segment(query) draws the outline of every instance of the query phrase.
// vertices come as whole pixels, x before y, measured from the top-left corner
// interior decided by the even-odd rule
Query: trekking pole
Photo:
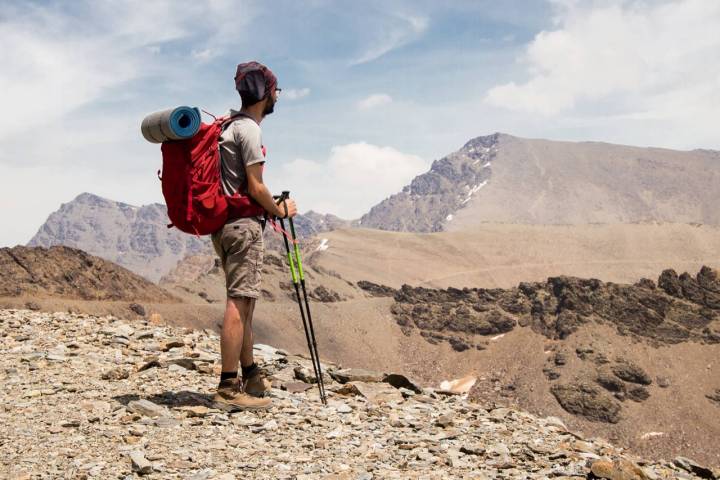
[[[289,244],[287,236],[284,232],[285,231],[284,220],[279,218],[282,231],[292,278],[299,307],[309,351],[313,367],[314,372],[318,382],[318,388],[323,405],[327,405],[321,368],[316,345],[314,341],[314,333],[311,323],[309,329],[299,291],[298,277]],[[289,191],[284,191],[277,202],[279,204],[285,201],[289,196]],[[296,253],[298,249],[294,233],[292,234],[293,240]],[[304,278],[300,264],[298,264],[301,278]],[[307,295],[305,294],[304,297],[307,305]],[[304,280],[303,282],[303,292],[305,293]],[[307,310],[309,316],[309,305]],[[311,341],[311,332],[313,336]],[[301,259],[297,256],[298,261]]]
[[[320,372],[319,383],[322,397],[325,398],[325,391],[318,351],[310,310],[307,292],[302,265],[301,257],[294,226],[294,222],[292,218],[288,218],[294,246],[295,257],[299,273],[299,277],[307,312],[307,317],[310,333],[310,337],[314,351],[315,356],[318,366],[318,371]],[[289,192],[282,192],[288,194],[289,198]]]

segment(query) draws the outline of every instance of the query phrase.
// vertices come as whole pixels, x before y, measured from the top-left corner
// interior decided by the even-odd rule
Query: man
[[[227,299],[221,338],[222,374],[214,401],[222,407],[233,409],[267,409],[272,401],[268,398],[261,398],[271,385],[253,359],[253,342],[252,321],[256,299],[260,296],[261,270],[264,252],[262,218],[250,217],[231,221],[212,236],[213,245],[221,261],[226,279]],[[219,143],[221,157],[222,181],[225,194],[232,195],[237,192],[251,196],[272,216],[286,218],[295,216],[297,210],[294,201],[290,199],[280,206],[276,205],[262,178],[265,154],[261,138],[260,122],[273,111],[279,92],[275,75],[265,66],[255,61],[238,65],[235,80],[242,102],[241,111],[230,111],[235,120],[222,132]],[[241,365],[242,377],[238,379],[238,361]]]

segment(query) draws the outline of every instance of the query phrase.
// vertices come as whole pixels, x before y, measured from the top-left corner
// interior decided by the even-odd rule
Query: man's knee
[[[227,308],[237,314],[236,318],[244,323],[252,322],[252,314],[254,310],[255,300],[254,298],[246,297],[228,297]]]

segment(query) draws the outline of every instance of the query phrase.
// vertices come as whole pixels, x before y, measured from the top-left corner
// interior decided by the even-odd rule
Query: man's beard
[[[263,116],[266,116],[274,112],[275,101],[272,100],[272,97],[270,97],[268,102],[266,104],[265,108],[263,112]]]

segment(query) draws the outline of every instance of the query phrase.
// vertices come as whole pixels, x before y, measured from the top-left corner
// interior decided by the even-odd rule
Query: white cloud
[[[295,100],[300,99],[306,97],[310,94],[310,88],[301,88],[299,89],[283,89],[281,95],[283,99],[291,100]]]
[[[206,62],[217,56],[218,52],[214,50],[209,48],[197,50],[192,50],[191,54],[193,58],[194,58],[202,62]]]
[[[376,35],[359,57],[350,62],[350,65],[358,65],[370,62],[379,58],[391,51],[406,45],[420,37],[427,29],[429,22],[427,18],[413,15],[392,15],[385,18],[392,24],[381,24],[377,30]]]
[[[376,204],[392,194],[397,193],[415,177],[428,169],[428,164],[418,156],[404,153],[390,147],[382,147],[362,142],[333,147],[327,160],[322,162],[303,159],[299,159],[268,170],[268,184],[275,189],[290,189],[293,197],[297,200],[299,209],[303,212],[311,209],[323,213],[331,213],[347,219],[358,218]]]
[[[385,94],[372,94],[356,103],[359,110],[366,110],[389,104],[392,102],[392,96]]]
[[[230,14],[237,11],[238,6],[228,1],[213,1],[204,6],[192,1],[162,0],[151,2],[131,0],[122,2],[76,2],[72,8],[64,11],[60,6],[34,7],[30,4],[15,7],[0,20],[0,43],[9,47],[0,49],[0,90],[3,94],[3,109],[13,114],[0,116],[0,138],[12,136],[31,124],[36,127],[49,124],[71,128],[71,122],[60,121],[64,116],[98,100],[105,100],[112,90],[134,80],[155,76],[171,77],[178,68],[172,57],[163,55],[161,44],[197,36],[207,37],[207,42],[194,42],[198,45],[188,53],[197,59],[205,61],[219,54],[220,33],[242,26]],[[250,21],[251,15],[245,8],[241,21]],[[216,18],[227,19],[217,23]]]
[[[717,31],[720,24],[720,3],[715,0],[688,0],[658,3],[634,1],[586,3],[562,0],[554,2],[558,9],[557,30],[540,32],[528,46],[521,61],[527,66],[528,80],[503,84],[490,89],[485,99],[487,104],[514,110],[551,116],[556,115],[603,116],[624,119],[671,120],[681,124],[686,121],[708,125],[716,122],[716,107],[720,102],[720,38]]]

